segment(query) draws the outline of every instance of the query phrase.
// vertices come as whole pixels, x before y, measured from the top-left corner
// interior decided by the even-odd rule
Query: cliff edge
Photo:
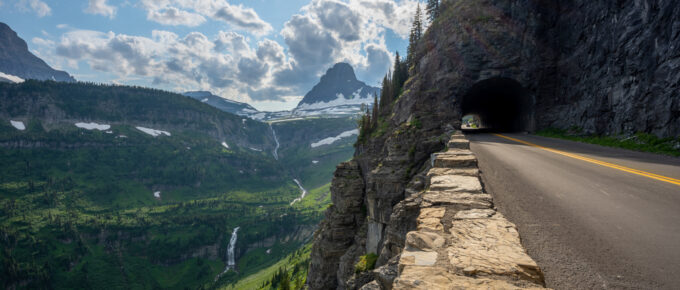
[[[517,108],[512,130],[529,132],[552,127],[559,128],[580,127],[586,133],[611,134],[651,133],[661,137],[680,135],[680,103],[677,86],[680,81],[680,54],[671,48],[680,47],[680,27],[674,19],[680,19],[680,6],[669,0],[596,2],[580,0],[541,2],[526,0],[450,0],[441,2],[441,14],[428,29],[418,44],[403,92],[389,107],[382,107],[378,129],[367,138],[358,142],[353,160],[338,167],[331,189],[333,203],[315,236],[307,284],[310,289],[358,289],[365,286],[391,290],[400,271],[400,263],[409,244],[409,233],[418,230],[423,200],[422,193],[432,186],[428,174],[432,169],[431,154],[445,149],[451,135],[459,128],[464,115],[485,110],[484,102],[475,102],[486,95],[508,92],[508,96]],[[377,254],[374,271],[355,266],[369,259]],[[496,223],[494,212],[488,223]]]

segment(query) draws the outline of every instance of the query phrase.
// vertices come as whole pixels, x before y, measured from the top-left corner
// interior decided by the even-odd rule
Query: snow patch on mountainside
[[[353,129],[355,130],[351,130],[343,132],[337,136],[333,137],[326,138],[319,141],[311,144],[311,147],[314,148],[324,145],[329,145],[343,138],[345,138],[350,137],[354,135],[358,135],[359,133],[358,129]]]
[[[75,123],[75,126],[79,128],[82,128],[88,130],[94,130],[105,131],[110,129],[111,127],[110,125],[106,124],[100,124],[92,122],[91,123],[87,123],[79,122],[80,123]]]
[[[316,110],[328,108],[332,107],[345,106],[352,105],[359,106],[363,104],[371,104],[374,100],[368,95],[362,96],[360,95],[363,88],[361,88],[352,94],[353,98],[345,98],[343,94],[340,93],[336,94],[336,99],[332,100],[328,102],[318,102],[309,104],[307,103],[303,103],[299,104],[295,111],[306,110]]]
[[[10,120],[11,125],[17,129],[18,130],[22,131],[26,129],[25,125],[22,121],[18,121]]]
[[[25,80],[19,77],[13,75],[2,73],[4,72],[0,72],[0,78],[3,78],[10,81],[14,83],[21,83],[25,81]]]
[[[137,127],[135,128],[141,131],[154,137],[156,137],[162,135],[171,136],[171,134],[169,132],[165,131],[148,128],[142,127]]]

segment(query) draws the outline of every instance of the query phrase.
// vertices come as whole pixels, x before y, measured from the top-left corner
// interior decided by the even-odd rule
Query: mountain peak
[[[66,72],[55,70],[29,51],[27,44],[15,31],[10,28],[7,24],[0,22],[0,72],[19,77],[23,79],[51,80],[60,81],[73,82],[76,80]]]
[[[326,108],[351,105],[358,108],[363,104],[368,104],[373,102],[373,95],[379,93],[379,88],[372,87],[357,79],[353,68],[349,63],[340,62],[331,67],[327,71],[321,78],[318,84],[314,86],[312,90],[306,94],[302,101],[298,105],[295,111],[313,110]]]
[[[325,75],[321,77],[320,83],[329,82],[340,82],[344,81],[349,82],[353,82],[357,81],[357,79],[353,67],[347,63],[342,62],[335,64],[332,68],[328,69]]]

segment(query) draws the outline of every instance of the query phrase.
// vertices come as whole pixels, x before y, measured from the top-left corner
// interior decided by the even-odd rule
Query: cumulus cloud
[[[228,32],[220,31],[217,36],[215,43],[215,50],[219,52],[223,52],[232,54],[245,55],[249,55],[252,53],[248,44],[246,37],[242,35],[235,32]]]
[[[51,9],[45,2],[38,0],[21,0],[15,4],[17,8],[23,11],[27,11],[34,12],[39,17],[43,17],[51,14]]]
[[[107,4],[107,0],[89,0],[88,6],[84,11],[85,13],[102,15],[110,18],[114,18],[116,13],[116,7]]]
[[[182,37],[170,31],[153,31],[151,37],[145,37],[86,30],[74,30],[63,34],[57,42],[52,44],[47,40],[34,38],[33,43],[41,47],[56,46],[55,54],[60,58],[70,61],[87,63],[91,68],[118,76],[120,81],[145,78],[157,86],[180,91],[189,90],[210,90],[221,95],[244,101],[255,100],[280,100],[282,94],[270,94],[266,92],[288,92],[287,88],[275,88],[271,76],[273,71],[279,71],[287,64],[283,48],[274,41],[267,39],[260,41],[255,49],[248,46],[245,36],[233,32],[219,32],[213,39],[199,32],[191,32]]]
[[[221,20],[235,27],[244,29],[256,34],[264,34],[269,33],[272,29],[270,24],[262,20],[252,8],[245,8],[241,5],[231,5],[225,1],[222,7],[212,16],[215,18]]]
[[[251,8],[245,7],[241,4],[237,5],[233,5],[224,0],[142,0],[141,4],[147,11],[148,19],[165,25],[175,25],[196,26],[202,24],[208,18],[224,22],[230,25],[234,28],[244,30],[257,35],[264,35],[268,33],[272,30],[272,26],[260,18],[258,14]]]
[[[418,2],[406,0],[398,2],[390,0],[360,1],[351,0],[347,2],[335,0],[314,0],[309,4],[301,9],[301,13],[293,16],[285,23],[281,34],[288,49],[290,60],[289,67],[275,75],[276,83],[283,86],[298,86],[303,94],[316,81],[316,77],[334,63],[342,61],[352,64],[361,78],[374,86],[390,68],[393,56],[387,49],[385,43],[385,33],[387,29],[406,37],[410,28],[412,15]]]
[[[189,12],[178,9],[174,7],[170,7],[165,9],[159,10],[149,10],[147,15],[147,19],[151,20],[164,25],[169,25],[176,26],[180,25],[192,27],[199,26],[207,20],[199,14]]]
[[[353,9],[348,5],[342,2],[336,1],[316,1],[304,9],[311,13],[312,13],[318,18],[321,25],[325,28],[338,34],[338,36],[341,40],[348,41],[355,41],[359,40],[362,27],[364,20],[358,11]]]
[[[408,37],[410,30],[414,13],[419,2],[414,0],[403,0],[399,1],[389,0],[349,0],[349,5],[361,14],[363,18],[370,19],[370,21],[375,23],[380,26],[390,29],[405,39]]]
[[[291,96],[302,96],[318,81],[318,77],[335,63],[343,61],[353,65],[359,78],[374,86],[390,68],[393,58],[385,43],[386,30],[391,30],[400,35],[407,35],[416,2],[411,0],[394,1],[390,0],[313,0],[284,24],[279,36],[280,41],[259,37],[273,28],[259,18],[254,10],[230,4],[223,0],[141,0],[139,7],[145,9],[150,20],[166,25],[196,26],[211,20],[227,22],[237,31],[220,31],[213,35],[192,32],[182,35],[170,31],[156,30],[146,37],[107,32],[69,29],[58,40],[34,39],[33,43],[42,48],[41,54],[51,49],[52,58],[75,68],[85,63],[93,69],[118,77],[117,83],[143,79],[157,87],[179,91],[192,90],[209,90],[219,95],[242,101],[290,100]]]

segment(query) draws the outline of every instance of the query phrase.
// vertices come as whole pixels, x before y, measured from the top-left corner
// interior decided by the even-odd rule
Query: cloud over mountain
[[[240,101],[281,101],[305,94],[327,68],[338,62],[346,62],[353,66],[359,78],[375,86],[391,66],[393,55],[386,43],[386,35],[390,33],[406,38],[409,30],[411,18],[417,2],[413,0],[313,0],[287,19],[278,33],[273,33],[273,26],[261,18],[254,9],[222,0],[142,0],[131,7],[145,10],[147,20],[166,26],[144,35],[98,31],[66,27],[59,37],[42,36],[33,38],[32,43],[38,45],[36,52],[60,67],[77,69],[83,62],[94,70],[108,73],[116,83],[136,82],[178,91],[205,90]],[[85,12],[111,17],[121,12],[104,0],[90,0]],[[209,23],[221,28],[211,34],[198,32]],[[180,30],[176,33],[172,27],[189,27]]]

